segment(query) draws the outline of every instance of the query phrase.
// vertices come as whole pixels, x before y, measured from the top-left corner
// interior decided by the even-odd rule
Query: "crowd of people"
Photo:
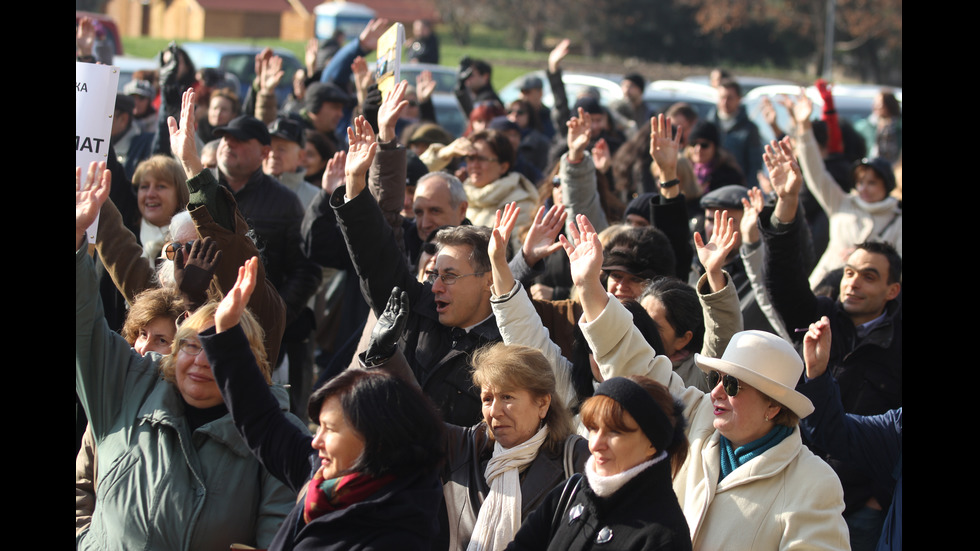
[[[268,50],[255,57],[255,79],[242,99],[234,75],[196,66],[175,43],[160,54],[160,71],[137,74],[117,96],[108,159],[76,171],[76,548],[225,549],[235,544],[272,549],[828,549],[902,549],[902,242],[900,105],[884,90],[870,119],[853,126],[835,113],[831,86],[820,83],[823,106],[818,114],[805,94],[781,99],[792,126],[782,131],[766,106],[777,139],[765,145],[745,111],[737,78],[719,71],[717,109],[704,119],[686,103],[655,114],[642,103],[643,75],[625,75],[622,101],[605,106],[595,90],[567,98],[560,69],[571,43],[563,39],[551,53],[545,70],[555,101],[545,106],[542,78],[527,77],[518,100],[504,106],[491,85],[489,62],[462,58],[455,93],[470,122],[464,135],[454,136],[436,120],[430,73],[381,94],[364,60],[390,23],[377,18],[347,42],[342,33],[309,46],[288,98],[278,101],[283,61]],[[411,61],[439,62],[438,41],[429,22],[419,21],[407,48]],[[91,28],[83,21],[78,30],[79,61],[90,58]],[[86,231],[98,217],[95,244],[87,246]]]

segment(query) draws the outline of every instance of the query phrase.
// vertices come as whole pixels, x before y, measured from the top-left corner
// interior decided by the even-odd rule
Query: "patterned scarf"
[[[357,472],[326,480],[322,477],[323,467],[321,467],[310,481],[304,501],[304,520],[307,524],[316,518],[326,513],[346,508],[348,506],[362,501],[382,488],[396,478],[391,474],[376,478]]]

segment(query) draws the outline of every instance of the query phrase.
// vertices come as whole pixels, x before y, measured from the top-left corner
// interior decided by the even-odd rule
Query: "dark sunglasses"
[[[738,393],[740,389],[740,382],[735,377],[726,374],[722,374],[717,371],[712,371],[705,374],[708,383],[711,388],[715,388],[720,380],[722,381],[724,390],[728,396],[735,397]]]

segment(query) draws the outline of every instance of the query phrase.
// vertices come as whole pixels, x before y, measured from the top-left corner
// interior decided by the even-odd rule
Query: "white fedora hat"
[[[733,336],[722,357],[718,359],[695,354],[695,363],[705,372],[716,371],[733,376],[787,407],[803,419],[814,411],[814,406],[810,400],[794,390],[803,372],[804,366],[800,357],[791,345],[776,335],[762,331],[751,330],[737,333]]]

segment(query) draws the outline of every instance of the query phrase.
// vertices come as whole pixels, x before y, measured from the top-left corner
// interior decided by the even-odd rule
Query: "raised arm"
[[[603,231],[609,224],[601,204],[597,183],[596,170],[591,155],[587,154],[587,148],[592,136],[589,116],[579,107],[578,116],[568,120],[566,138],[569,151],[561,157],[559,174],[561,181],[562,201],[572,218],[579,214],[587,216],[597,231]]]
[[[506,246],[517,221],[519,210],[515,202],[506,205],[504,211],[497,211],[493,230],[488,250],[493,274],[493,292],[491,303],[502,339],[507,344],[519,344],[540,350],[552,365],[556,378],[556,388],[566,406],[570,407],[577,403],[577,396],[572,382],[570,362],[562,356],[560,348],[550,338],[549,332],[543,325],[530,299],[514,278],[506,261]],[[541,223],[544,207],[540,207],[535,220],[536,224]]]
[[[552,117],[556,127],[556,131],[560,132],[571,115],[565,88],[562,79],[562,74],[560,66],[561,61],[567,56],[569,52],[570,40],[566,38],[560,41],[553,50],[549,53],[547,77],[553,93],[553,104]]]
[[[764,282],[764,266],[766,249],[761,240],[758,221],[760,215],[765,205],[765,196],[760,188],[750,188],[748,192],[749,199],[742,199],[743,209],[743,215],[740,225],[741,240],[740,255],[757,304],[771,325],[783,339],[792,342],[791,338],[778,314],[769,299]]]
[[[247,338],[239,323],[246,305],[258,281],[257,271],[258,259],[253,257],[241,267],[235,284],[225,296],[215,313],[215,327],[202,333],[201,340],[217,383],[237,429],[251,451],[270,472],[296,493],[308,479],[311,471],[312,437],[289,419],[270,390],[256,363]]]
[[[840,210],[841,203],[846,199],[847,195],[825,167],[821,153],[812,129],[812,102],[802,90],[799,96],[793,104],[791,113],[796,123],[796,150],[807,187],[829,216]]]
[[[728,216],[727,210],[720,212],[716,210],[714,216],[714,227],[709,241],[705,243],[699,232],[695,232],[694,239],[699,259],[705,269],[705,275],[709,284],[711,292],[717,292],[726,286],[727,282],[723,269],[731,253],[735,250],[738,234],[734,228],[734,220]]]

